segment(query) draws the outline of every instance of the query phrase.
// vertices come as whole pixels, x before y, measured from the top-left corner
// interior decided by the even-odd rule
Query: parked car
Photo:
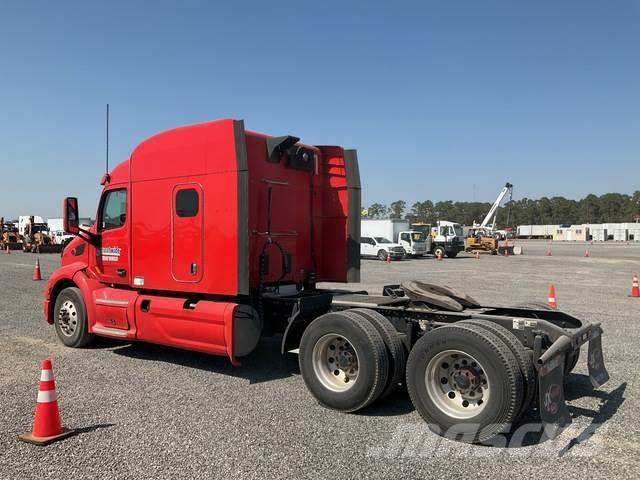
[[[371,237],[363,236],[360,240],[360,252],[362,257],[377,257],[379,260],[386,261],[389,256],[393,260],[398,260],[403,259],[406,255],[405,249],[400,244],[391,242],[390,240],[384,237]]]

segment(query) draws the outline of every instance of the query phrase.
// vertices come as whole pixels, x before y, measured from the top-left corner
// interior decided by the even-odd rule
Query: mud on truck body
[[[281,335],[281,352],[298,351],[301,375],[312,396],[324,407],[352,413],[386,397],[404,382],[415,407],[433,430],[471,442],[486,441],[503,432],[537,402],[543,423],[561,427],[571,422],[564,398],[564,374],[575,365],[581,345],[589,342],[589,370],[594,387],[608,379],[602,359],[600,324],[581,321],[564,313],[537,307],[487,306],[452,288],[417,282],[386,286],[379,294],[317,287],[319,282],[359,282],[360,182],[356,151],[336,146],[310,146],[289,135],[273,137],[246,130],[242,121],[227,119],[168,130],[146,140],[123,162],[105,176],[95,224],[88,232],[78,228],[78,203],[72,196],[63,201],[65,230],[78,236],[63,249],[61,265],[48,280],[44,294],[44,315],[65,345],[78,348],[89,344],[96,335],[129,341],[144,341],[225,356],[240,369],[240,358],[250,354],[263,336]]]

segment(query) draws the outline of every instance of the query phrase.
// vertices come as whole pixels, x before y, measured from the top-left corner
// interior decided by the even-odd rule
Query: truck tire
[[[533,363],[533,352],[525,347],[512,332],[501,326],[490,321],[481,319],[465,320],[460,324],[467,324],[476,325],[494,334],[508,346],[517,359],[524,382],[524,397],[520,411],[517,416],[524,414],[530,407],[535,395],[537,384],[536,372]]]
[[[88,332],[86,307],[80,291],[77,287],[69,287],[62,290],[56,298],[54,309],[54,321],[56,332],[61,341],[67,346],[74,348],[78,348],[86,346],[95,339],[95,335]]]
[[[406,363],[406,355],[405,348],[396,329],[386,317],[380,313],[370,309],[363,309],[350,309],[349,311],[357,314],[363,317],[371,323],[377,330],[384,342],[389,362],[389,377],[385,388],[379,398],[381,399],[386,397],[395,391],[400,384],[404,382]]]
[[[353,412],[366,407],[376,400],[386,387],[389,373],[388,357],[383,339],[370,321],[355,313],[344,311],[324,314],[313,321],[305,330],[300,343],[299,356],[299,366],[304,381],[308,389],[318,402],[325,407],[344,412]]]
[[[456,257],[458,253],[458,252],[453,251],[455,252],[447,252],[446,255],[448,258],[456,258]]]
[[[407,366],[407,386],[412,403],[435,434],[471,443],[485,442],[509,429],[521,408],[524,394],[523,380],[517,360],[507,345],[494,334],[474,325],[453,324],[436,328],[419,339],[411,350]]]
[[[436,257],[444,257],[446,253],[444,247],[440,246],[436,246],[433,251],[433,255]]]
[[[377,258],[382,261],[386,261],[388,254],[385,250],[381,249],[382,250],[379,250],[377,254]]]

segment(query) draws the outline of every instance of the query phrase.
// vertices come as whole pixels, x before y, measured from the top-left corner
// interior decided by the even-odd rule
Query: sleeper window
[[[175,206],[175,210],[178,217],[193,217],[197,215],[199,206],[198,192],[194,189],[184,189],[178,191],[176,195]]]

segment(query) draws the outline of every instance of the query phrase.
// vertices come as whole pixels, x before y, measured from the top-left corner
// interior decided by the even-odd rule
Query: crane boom
[[[492,224],[492,229],[495,225],[495,218],[494,216],[502,201],[508,192],[511,198],[512,193],[513,185],[507,182],[500,193],[487,214],[484,219],[480,225],[480,227],[488,227],[489,222],[493,216],[494,218],[494,224]]]

